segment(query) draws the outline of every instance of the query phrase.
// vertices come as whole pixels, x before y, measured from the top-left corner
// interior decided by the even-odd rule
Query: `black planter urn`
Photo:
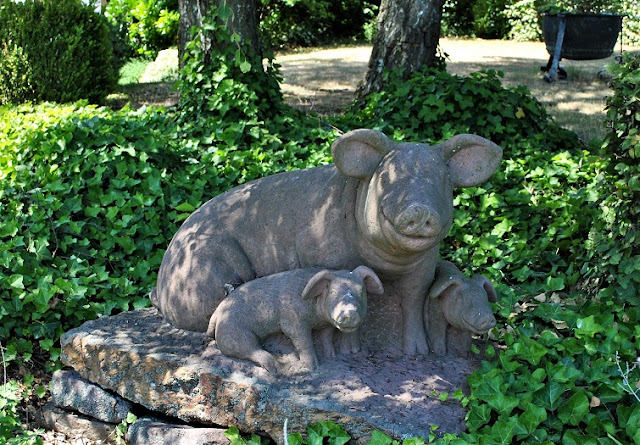
[[[617,40],[622,28],[622,22],[623,16],[614,14],[545,14],[543,21],[543,34],[546,48],[551,57],[545,70],[549,72],[544,79],[552,83],[559,68],[563,74],[562,68],[558,64],[560,59],[581,60],[591,60],[607,58],[612,55]],[[566,71],[563,75],[566,79]]]
[[[546,48],[549,54],[553,56],[555,52],[558,33],[561,21],[565,19],[566,25],[562,46],[561,58],[573,60],[590,60],[606,58],[612,55],[618,36],[622,29],[622,16],[611,14],[545,14],[543,24],[543,31]]]

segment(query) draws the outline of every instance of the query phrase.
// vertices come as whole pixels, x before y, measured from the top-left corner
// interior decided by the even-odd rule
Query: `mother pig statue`
[[[393,298],[399,298],[402,317],[402,347],[406,354],[427,354],[429,350],[425,333],[423,307],[434,278],[440,243],[448,233],[453,218],[453,188],[480,185],[492,175],[500,163],[502,151],[499,146],[479,136],[466,134],[455,136],[435,146],[419,143],[394,142],[377,130],[359,129],[344,134],[333,143],[331,150],[335,164],[268,176],[231,189],[205,203],[186,220],[170,242],[160,268],[156,287],[151,294],[152,302],[174,327],[195,331],[206,331],[212,314],[226,295],[226,289],[262,277],[297,268],[353,269],[363,264],[374,270],[381,279],[385,290],[393,288]]]

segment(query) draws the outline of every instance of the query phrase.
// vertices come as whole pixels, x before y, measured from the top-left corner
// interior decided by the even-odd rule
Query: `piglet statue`
[[[497,302],[497,295],[493,286],[487,278],[481,275],[476,275],[471,278],[465,276],[451,263],[447,261],[440,261],[437,267],[435,280],[429,292],[429,297],[425,305],[424,315],[427,328],[427,334],[432,352],[437,355],[452,354],[465,357],[470,351],[472,334],[485,334],[496,325],[496,320],[493,314],[489,302]]]
[[[454,188],[478,185],[486,181],[498,167],[503,152],[500,147],[484,138],[473,135],[457,135],[437,145],[409,142],[394,142],[378,130],[358,129],[342,135],[333,144],[331,150],[335,164],[272,175],[241,185],[211,199],[192,214],[175,234],[165,253],[158,275],[157,285],[150,295],[153,304],[174,327],[205,332],[212,314],[225,297],[225,287],[236,287],[255,279],[299,268],[323,268],[335,270],[351,270],[365,264],[378,275],[390,297],[386,301],[399,301],[399,317],[380,321],[386,326],[399,326],[402,348],[406,354],[429,354],[422,309],[435,275],[440,243],[446,236],[452,223]]]
[[[347,333],[355,333],[364,320],[367,308],[367,293],[382,294],[384,290],[378,276],[366,266],[361,266],[352,271],[340,270],[297,269],[268,276],[248,282],[231,291],[228,297],[220,303],[211,318],[207,331],[207,336],[215,338],[218,349],[225,355],[252,361],[272,373],[277,373],[276,360],[272,354],[261,347],[260,342],[275,334],[284,333],[292,342],[300,357],[301,369],[314,370],[318,365],[318,358],[314,348],[312,332],[318,329],[324,357],[334,357],[333,332],[337,330]]]

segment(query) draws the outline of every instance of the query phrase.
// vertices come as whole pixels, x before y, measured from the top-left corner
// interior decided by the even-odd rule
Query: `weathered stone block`
[[[364,352],[324,359],[316,370],[310,373],[297,373],[293,366],[283,375],[275,376],[249,362],[224,356],[207,339],[203,333],[185,331],[174,328],[163,320],[155,309],[142,309],[88,322],[64,334],[61,340],[63,362],[77,370],[82,377],[147,408],[185,421],[225,427],[233,425],[245,432],[266,433],[278,442],[282,442],[284,420],[288,418],[289,432],[305,432],[307,424],[330,420],[342,424],[357,441],[366,440],[375,428],[399,439],[409,436],[428,435],[432,424],[439,425],[439,432],[460,432],[464,427],[464,409],[454,400],[442,403],[436,395],[465,387],[465,379],[476,367],[476,363],[461,358],[408,357],[400,352]],[[287,363],[297,364],[294,349],[285,343],[275,342],[264,346],[277,356],[280,368],[287,369]]]
[[[168,444],[175,445],[227,445],[231,442],[224,434],[225,429],[219,428],[199,428],[186,425],[177,425],[159,421],[151,418],[141,418],[131,425],[127,433],[126,440],[131,445],[164,445]]]
[[[51,401],[41,408],[39,412],[39,423],[44,429],[60,432],[71,438],[81,437],[88,440],[107,442],[113,435],[116,425],[85,417],[75,413],[67,411],[55,406]]]
[[[116,424],[125,420],[131,408],[131,403],[118,396],[110,394],[99,386],[84,379],[76,371],[58,370],[52,375],[51,386],[52,401],[55,405],[61,408],[73,410],[101,421]]]

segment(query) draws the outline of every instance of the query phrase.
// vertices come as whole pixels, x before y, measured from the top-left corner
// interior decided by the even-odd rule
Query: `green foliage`
[[[505,15],[511,24],[511,29],[509,33],[509,38],[514,40],[523,41],[537,41],[542,39],[541,19],[539,13],[543,0],[515,0],[506,5]]]
[[[177,48],[168,48],[170,49],[161,50],[155,60],[146,66],[144,71],[138,79],[141,83],[166,82],[173,82],[177,81],[179,75],[178,70],[179,63],[178,58],[178,52]]]
[[[117,79],[108,27],[103,17],[96,13],[91,6],[83,5],[80,0],[49,0],[43,1],[27,0],[23,3],[3,2],[0,8],[0,48],[7,51],[17,65],[28,63],[29,69],[24,76],[10,76],[0,82],[10,82],[14,85],[8,98],[14,100],[27,100],[65,102],[87,99],[93,103],[99,103],[114,87]],[[4,69],[0,69],[1,76]]]
[[[640,378],[638,367],[620,367],[619,356],[625,362],[635,362],[640,354],[637,320],[640,316],[639,283],[640,253],[636,236],[640,197],[637,189],[638,167],[632,160],[638,97],[637,59],[629,58],[619,69],[613,82],[614,94],[608,103],[608,115],[613,127],[605,140],[602,158],[586,157],[572,166],[565,154],[562,163],[568,168],[562,178],[547,167],[539,185],[524,185],[543,192],[531,201],[554,210],[556,221],[543,223],[549,228],[536,236],[544,242],[532,239],[526,242],[532,245],[540,245],[550,241],[558,256],[551,259],[552,268],[539,289],[531,288],[530,282],[537,279],[528,269],[513,270],[518,262],[507,253],[501,273],[520,299],[500,305],[501,347],[498,352],[490,347],[494,360],[487,362],[469,380],[471,395],[467,400],[469,433],[462,436],[469,443],[539,443],[614,444],[639,443],[640,409],[634,390]],[[554,227],[569,232],[569,237],[549,237]],[[526,270],[528,285],[513,286]],[[549,192],[556,188],[556,180],[565,191],[562,195]],[[511,231],[510,238],[520,245],[518,232]],[[540,256],[552,253],[547,249],[529,253]],[[502,208],[501,217],[510,218],[511,211]],[[534,218],[525,219],[530,227],[539,224]],[[576,220],[587,220],[586,225],[576,226]],[[581,179],[572,177],[577,171]]]
[[[128,61],[120,68],[119,73],[119,78],[118,85],[126,85],[139,83],[142,76],[145,72],[147,67],[150,65],[151,61],[139,58],[133,58]]]
[[[473,11],[474,19],[473,23],[474,35],[480,38],[498,39],[503,38],[509,34],[511,27],[510,21],[505,13],[506,7],[510,0],[476,0],[473,7]]]
[[[640,46],[640,0],[623,0],[623,12],[626,16],[623,23],[622,37],[625,44],[628,44],[636,47]]]
[[[591,284],[600,290],[600,295],[622,304],[626,302],[637,305],[640,291],[640,237],[638,237],[638,222],[640,218],[640,169],[637,162],[640,155],[640,56],[626,55],[622,65],[611,67],[615,76],[612,82],[613,94],[607,101],[607,117],[611,128],[602,145],[602,155],[611,160],[609,167],[600,179],[600,186],[603,192],[598,203],[600,210],[585,256],[591,267],[584,271],[587,276],[593,280]]]
[[[284,106],[279,86],[280,76],[271,59],[267,61],[266,72],[260,61],[245,42],[236,34],[231,35],[223,24],[232,13],[228,6],[224,5],[217,9],[212,8],[200,29],[193,30],[192,39],[185,49],[187,55],[178,84],[181,95],[179,119],[182,125],[191,128],[201,127],[204,120],[209,127],[211,118],[216,121],[216,126],[223,122],[254,123],[278,114]],[[197,121],[192,120],[194,116],[198,117]]]
[[[0,104],[15,103],[22,103],[27,101],[35,95],[31,83],[32,74],[29,62],[22,48],[10,41],[8,42],[0,42]]]
[[[375,13],[380,2],[379,0],[342,0],[338,1],[322,0],[260,0],[259,4],[261,37],[268,47],[281,47],[308,46],[340,40],[349,40],[371,38],[375,29]]]
[[[547,10],[551,12],[559,12],[592,13],[618,13],[622,11],[624,0],[547,0],[542,6],[544,10]]]
[[[31,431],[25,429],[21,423],[19,412],[19,408],[21,403],[33,395],[25,383],[14,380],[6,382],[0,386],[0,439],[1,443],[11,445],[40,445],[43,443],[39,435],[43,431],[39,430]],[[5,365],[3,352],[2,366]],[[0,345],[0,350],[3,350],[2,345]],[[27,379],[31,378],[27,375]]]
[[[467,420],[469,432],[456,439],[443,439],[444,443],[611,443],[632,443],[636,437],[640,408],[619,385],[623,379],[614,359],[617,350],[625,361],[633,362],[640,351],[636,321],[640,315],[637,284],[639,258],[636,239],[639,195],[630,193],[638,176],[617,177],[613,190],[601,182],[609,168],[608,159],[584,151],[575,136],[555,126],[543,108],[524,88],[501,89],[497,72],[474,74],[466,78],[430,71],[418,74],[405,83],[392,73],[385,91],[370,96],[347,112],[346,121],[381,129],[399,140],[424,140],[436,142],[462,132],[476,133],[499,143],[505,151],[501,169],[484,185],[458,191],[454,200],[456,209],[452,228],[441,254],[463,267],[491,276],[501,297],[498,309],[499,328],[494,333],[500,349],[489,348],[485,355],[491,358],[469,380],[472,395],[461,402],[469,409]],[[607,140],[619,155],[630,153],[635,146],[637,78],[637,61],[622,68],[614,85],[621,91],[611,99],[611,104],[625,103],[624,107],[609,105],[609,112],[615,127]],[[601,217],[602,199],[619,212],[614,219],[608,212],[608,228],[621,231],[602,234],[600,248],[591,251],[588,238]],[[609,280],[611,285],[596,296],[581,289],[589,278],[599,283]],[[640,377],[636,367],[629,380],[635,383]]]
[[[503,74],[493,70],[472,74],[468,77],[451,75],[443,71],[426,69],[411,76],[408,80],[403,80],[401,70],[387,75],[385,91],[370,95],[350,107],[342,118],[335,121],[345,129],[359,126],[378,129],[397,139],[415,139],[439,141],[459,133],[476,133],[504,146],[508,152],[512,149],[511,144],[521,145],[528,140],[534,141],[539,147],[552,148],[563,145],[570,147],[579,145],[578,138],[554,124],[544,108],[524,86],[506,89],[501,86],[500,78]]]
[[[476,0],[446,0],[443,7],[443,13],[441,25],[443,27],[441,32],[443,36],[455,36],[459,37],[466,36],[474,36],[473,21],[473,6]]]
[[[127,43],[132,54],[153,59],[157,56],[158,52],[171,46],[176,45],[178,36],[179,23],[178,0],[111,0],[106,6],[105,15],[123,41]]]
[[[137,420],[137,416],[130,412],[129,412],[126,417],[121,423],[117,425],[114,431],[114,442],[118,445],[125,445],[126,443],[125,437],[128,430]]]

